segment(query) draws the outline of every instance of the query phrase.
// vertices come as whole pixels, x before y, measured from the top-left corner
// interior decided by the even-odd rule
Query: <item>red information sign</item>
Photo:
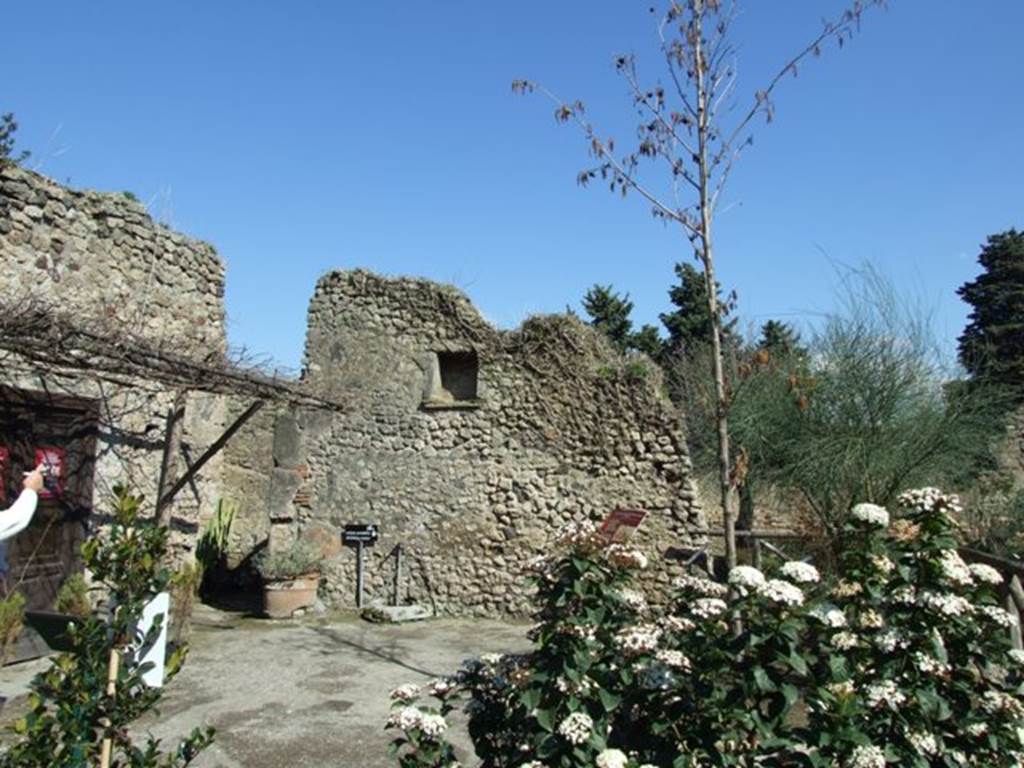
[[[55,447],[37,447],[35,453],[35,463],[37,467],[41,466],[43,470],[44,487],[39,494],[40,498],[47,499],[59,497],[62,493],[62,482],[66,453],[63,448]]]
[[[0,446],[0,503],[6,503],[7,495],[7,484],[11,469],[10,462],[10,450],[6,447]]]
[[[645,510],[629,509],[616,509],[608,515],[599,528],[599,532],[606,537],[610,543],[623,543],[629,539],[641,524],[647,514]]]

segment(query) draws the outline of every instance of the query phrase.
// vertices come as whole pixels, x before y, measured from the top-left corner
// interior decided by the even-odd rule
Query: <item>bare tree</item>
[[[601,177],[613,192],[636,192],[650,204],[655,218],[679,228],[703,271],[711,320],[712,369],[715,384],[719,487],[729,569],[736,565],[735,512],[730,501],[735,469],[731,466],[728,422],[730,398],[724,373],[723,350],[723,313],[716,286],[714,244],[715,214],[732,169],[746,147],[752,145],[752,124],[759,115],[771,122],[774,90],[787,75],[795,75],[803,60],[820,55],[822,45],[834,39],[841,47],[858,30],[863,13],[871,6],[883,6],[886,0],[856,0],[835,20],[826,20],[820,33],[805,47],[787,61],[743,106],[736,93],[736,57],[730,30],[738,12],[737,3],[724,0],[681,0],[671,3],[658,24],[659,47],[665,65],[666,83],[644,87],[633,55],[619,55],[614,58],[615,69],[624,78],[639,116],[636,145],[626,154],[616,154],[614,139],[601,137],[586,117],[583,102],[562,100],[544,86],[529,80],[515,80],[513,90],[519,93],[540,92],[556,103],[555,119],[576,124],[583,133],[597,164],[577,175],[581,186]]]

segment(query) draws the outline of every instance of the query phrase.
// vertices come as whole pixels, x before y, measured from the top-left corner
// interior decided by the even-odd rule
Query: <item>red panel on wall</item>
[[[38,497],[45,499],[56,498],[62,496],[62,484],[66,455],[65,449],[57,447],[37,447],[35,453],[35,462],[37,467],[42,466],[44,477],[44,487]]]

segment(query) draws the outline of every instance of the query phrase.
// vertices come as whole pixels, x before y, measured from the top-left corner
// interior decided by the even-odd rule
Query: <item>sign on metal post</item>
[[[342,543],[347,546],[356,546],[356,608],[363,608],[364,574],[364,547],[373,546],[379,538],[379,530],[376,524],[354,524],[345,526],[342,532]]]

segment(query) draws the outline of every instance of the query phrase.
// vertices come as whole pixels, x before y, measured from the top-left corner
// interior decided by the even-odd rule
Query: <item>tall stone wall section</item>
[[[0,170],[0,284],[8,298],[31,295],[84,317],[113,319],[132,332],[155,342],[183,344],[197,353],[223,352],[226,344],[224,317],[224,267],[211,245],[187,237],[154,222],[141,204],[124,195],[70,189],[45,177],[11,165]]]
[[[338,531],[345,524],[378,523],[383,533],[367,564],[368,596],[385,599],[393,583],[393,546],[401,544],[405,554],[401,599],[419,601],[441,612],[487,615],[522,614],[526,609],[526,565],[547,548],[554,533],[570,520],[600,519],[616,507],[640,507],[650,512],[638,538],[657,564],[651,579],[664,584],[670,576],[660,556],[665,547],[690,540],[689,530],[704,521],[691,480],[682,422],[663,396],[652,364],[620,356],[592,329],[570,316],[535,317],[514,332],[501,332],[488,325],[459,291],[422,280],[382,278],[363,271],[331,273],[320,280],[310,305],[306,360],[308,386],[346,404],[345,414],[301,413],[280,418],[276,434],[270,517],[278,538],[296,534],[321,544],[327,557],[326,591],[334,604],[352,606],[354,595],[354,553],[337,545]],[[478,361],[477,398],[462,402],[435,402],[439,353],[474,353]]]
[[[6,301],[36,301],[68,312],[88,325],[99,321],[157,346],[163,345],[178,353],[201,358],[223,354],[226,348],[223,265],[211,245],[186,237],[153,221],[139,203],[122,194],[72,190],[38,174],[13,166],[0,168],[0,293]],[[142,378],[104,377],[77,370],[41,372],[9,351],[4,355],[0,384],[20,391],[75,398],[97,405],[94,509],[102,509],[114,483],[127,483],[153,500],[159,479],[166,416],[175,394],[161,383]],[[223,494],[224,459],[218,456],[177,498],[172,520],[179,546],[189,547],[200,524]],[[219,436],[232,405],[228,398],[193,392],[187,398],[183,443],[187,458],[193,461]],[[179,473],[186,471],[186,455],[179,460]]]

